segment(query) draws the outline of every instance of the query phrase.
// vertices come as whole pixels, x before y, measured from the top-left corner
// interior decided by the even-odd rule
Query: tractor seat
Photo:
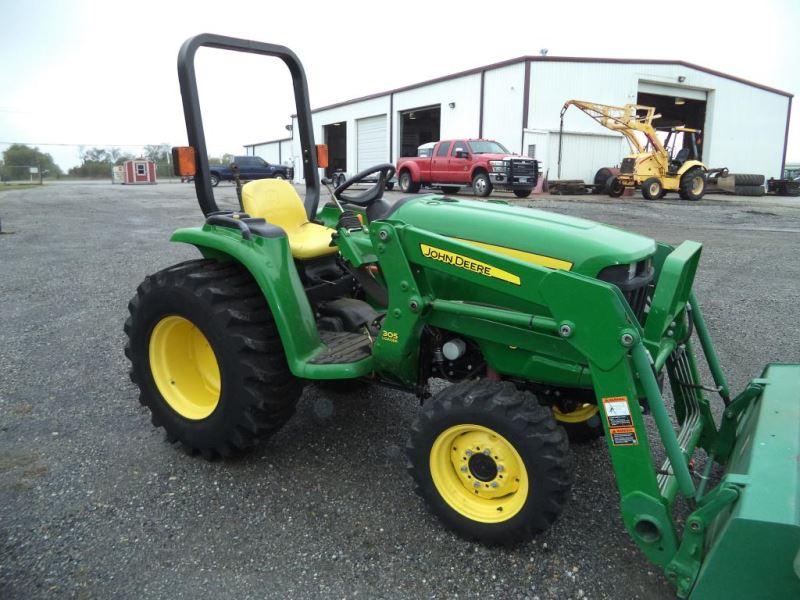
[[[690,156],[690,148],[683,148],[677,152],[674,158],[670,162],[670,169],[672,172],[676,172]]]
[[[275,179],[261,179],[246,183],[242,188],[242,203],[244,211],[253,217],[263,218],[268,222],[285,230],[293,258],[301,260],[307,260],[338,252],[338,247],[329,245],[335,230],[308,221],[305,208],[294,187],[288,181]]]

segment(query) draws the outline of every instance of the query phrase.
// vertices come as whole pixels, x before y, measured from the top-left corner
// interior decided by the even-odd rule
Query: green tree
[[[62,170],[54,161],[50,154],[41,152],[38,147],[31,147],[24,144],[12,144],[3,153],[3,169],[0,173],[0,176],[10,179],[19,177],[20,172],[27,167],[36,167],[40,168],[45,176],[59,176],[63,174]]]
[[[88,149],[81,148],[80,155],[82,163],[78,166],[74,167],[69,170],[69,175],[77,177],[96,178],[105,178],[110,177],[111,171],[116,159],[119,157],[120,153],[119,149],[110,149],[95,147]]]

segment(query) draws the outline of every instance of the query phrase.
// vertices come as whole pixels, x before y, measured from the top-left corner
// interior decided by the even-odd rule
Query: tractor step
[[[721,484],[731,484],[739,488],[739,496],[730,510],[723,512],[709,528],[706,555],[691,596],[695,600],[710,598],[754,598],[769,599],[800,598],[800,364],[772,364],[767,367],[762,376],[766,383],[764,390],[746,411],[739,424],[737,441]]]
[[[356,363],[370,356],[372,347],[372,339],[362,334],[347,332],[338,332],[320,331],[320,337],[327,348],[312,358],[308,363],[319,365]]]

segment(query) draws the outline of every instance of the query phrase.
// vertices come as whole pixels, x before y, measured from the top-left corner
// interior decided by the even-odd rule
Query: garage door
[[[388,161],[387,119],[386,114],[357,120],[357,171],[361,171],[374,166]]]

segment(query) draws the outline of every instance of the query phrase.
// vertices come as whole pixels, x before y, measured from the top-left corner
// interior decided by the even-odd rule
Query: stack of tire
[[[764,175],[752,174],[730,174],[729,176],[734,178],[734,194],[740,196],[751,196],[756,197],[765,195],[765,190],[764,185],[765,179]]]

